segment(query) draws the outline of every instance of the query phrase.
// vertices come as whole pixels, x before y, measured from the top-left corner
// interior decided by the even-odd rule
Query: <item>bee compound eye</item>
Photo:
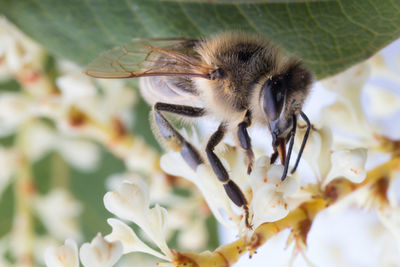
[[[282,110],[284,99],[284,93],[283,95],[284,89],[283,82],[279,78],[273,77],[266,81],[262,87],[261,92],[261,98],[262,108],[265,115],[271,121],[277,120]]]

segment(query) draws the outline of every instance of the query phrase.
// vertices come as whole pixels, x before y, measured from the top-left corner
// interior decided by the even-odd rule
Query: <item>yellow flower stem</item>
[[[16,260],[16,266],[34,266],[33,252],[34,246],[34,226],[32,208],[33,199],[36,189],[33,180],[31,167],[30,163],[26,157],[24,150],[26,146],[25,131],[28,123],[21,127],[18,133],[17,140],[17,147],[19,151],[18,168],[15,177],[15,182],[14,186],[15,194],[15,210],[12,229],[11,233],[14,244],[11,248]]]
[[[281,231],[288,228],[292,228],[292,234],[296,240],[304,243],[313,220],[318,213],[334,203],[358,189],[365,186],[369,186],[380,180],[383,177],[393,177],[390,173],[400,169],[400,157],[394,157],[389,161],[379,166],[368,172],[366,179],[361,184],[356,184],[346,179],[335,179],[310,200],[305,202],[295,209],[290,212],[285,218],[275,222],[264,223],[257,228],[249,239],[242,238],[229,244],[221,246],[213,252],[208,251],[197,254],[192,252],[184,253],[175,252],[176,257],[173,266],[220,267],[227,267],[237,262],[239,258],[249,251],[251,256],[257,248],[261,246],[272,237]]]

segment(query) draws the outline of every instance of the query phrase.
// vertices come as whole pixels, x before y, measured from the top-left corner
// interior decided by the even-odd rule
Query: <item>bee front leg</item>
[[[171,125],[167,119],[163,116],[162,111],[172,113],[179,115],[191,117],[199,117],[204,115],[204,109],[200,108],[192,107],[188,106],[176,105],[165,103],[156,103],[154,106],[154,121],[158,128],[163,140],[167,147],[171,148],[176,151],[179,151],[181,155],[188,165],[194,170],[196,170],[198,165],[202,164],[204,162],[200,154],[194,146],[185,140],[185,138]]]
[[[226,129],[225,125],[221,124],[218,129],[210,138],[207,145],[206,150],[207,156],[211,166],[219,181],[223,183],[224,188],[228,196],[232,201],[236,205],[244,210],[246,227],[252,228],[249,217],[249,213],[248,204],[246,199],[243,193],[239,187],[234,181],[230,179],[228,173],[223,165],[217,156],[214,152],[214,148],[218,145],[225,135]]]
[[[247,173],[250,174],[251,173],[254,162],[254,155],[251,144],[251,140],[248,133],[247,128],[250,127],[251,123],[251,115],[250,111],[247,111],[247,112],[244,119],[238,126],[237,134],[240,147],[245,151],[246,155],[246,163],[248,167],[247,169]]]

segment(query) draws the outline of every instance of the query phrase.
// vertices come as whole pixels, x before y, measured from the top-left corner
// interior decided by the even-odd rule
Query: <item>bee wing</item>
[[[173,39],[135,39],[125,45],[104,52],[97,58],[89,64],[85,73],[90,76],[98,78],[132,78],[150,76],[181,76],[209,78],[214,68],[203,62],[197,58],[193,50],[195,43],[200,41],[193,39],[189,39],[175,38]]]

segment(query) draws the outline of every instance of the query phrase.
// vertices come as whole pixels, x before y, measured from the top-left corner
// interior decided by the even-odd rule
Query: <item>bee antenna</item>
[[[297,168],[301,157],[310,133],[311,125],[309,120],[305,113],[301,112],[300,114],[303,119],[306,123],[307,125],[307,129],[303,138],[301,146],[294,166],[292,170],[291,169],[291,174],[293,174],[296,170]]]
[[[287,175],[290,160],[292,149],[293,151],[293,147],[295,135],[297,124],[297,119],[295,115],[293,115],[293,127],[290,133],[290,141],[287,155],[286,159],[284,163],[284,170],[281,179],[281,181],[284,181]]]

